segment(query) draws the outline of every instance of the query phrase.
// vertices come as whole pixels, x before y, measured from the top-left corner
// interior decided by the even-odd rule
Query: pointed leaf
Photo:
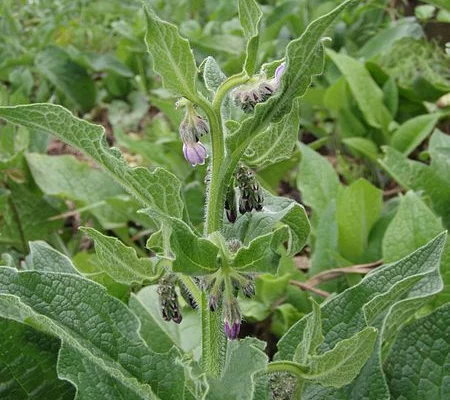
[[[78,274],[78,272],[73,265],[71,260],[65,255],[59,252],[43,241],[34,241],[29,243],[30,253],[26,260],[25,269],[49,272],[56,272]]]
[[[95,125],[77,118],[61,106],[49,104],[34,104],[14,107],[0,107],[0,117],[15,124],[21,125],[34,130],[42,130],[53,135],[88,155],[101,166],[119,183],[139,200],[143,205],[154,207],[170,215],[181,216],[183,207],[180,192],[180,183],[174,175],[164,169],[158,168],[151,172],[144,167],[130,168],[117,150],[108,148],[104,136],[104,128],[99,125]]]
[[[156,281],[160,275],[156,269],[156,267],[150,258],[141,258],[137,257],[136,250],[125,245],[117,238],[104,235],[92,228],[83,227],[79,229],[86,233],[95,243],[96,252],[99,262],[98,266],[106,273],[117,282],[129,285],[138,284],[148,284]]]
[[[145,10],[147,29],[145,39],[148,51],[153,56],[153,67],[156,73],[160,75],[165,88],[170,89],[194,102],[197,98],[196,83],[197,69],[192,51],[189,44],[188,40],[181,37],[176,26],[161,20],[151,11],[147,7]]]

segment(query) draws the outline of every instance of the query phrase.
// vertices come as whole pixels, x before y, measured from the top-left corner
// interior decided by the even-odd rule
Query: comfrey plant
[[[185,112],[179,131],[187,169],[208,163],[204,232],[197,232],[186,217],[180,180],[165,169],[130,168],[117,150],[106,146],[103,127],[78,119],[59,105],[39,104],[0,108],[0,118],[36,131],[48,132],[88,155],[141,203],[146,218],[150,218],[158,228],[146,244],[154,256],[139,258],[134,249],[91,228],[81,228],[95,243],[99,271],[134,292],[126,304],[107,292],[104,287],[82,276],[67,257],[37,241],[31,248],[31,256],[22,271],[7,267],[0,268],[0,316],[10,321],[24,352],[34,355],[35,345],[25,339],[24,323],[39,343],[47,343],[40,362],[39,390],[45,390],[46,398],[69,398],[75,394],[81,399],[176,399],[365,398],[376,392],[379,399],[390,398],[381,364],[381,342],[393,333],[391,322],[409,315],[439,288],[439,256],[446,239],[442,234],[409,257],[376,271],[361,282],[320,306],[312,301],[312,312],[296,323],[279,341],[275,360],[269,361],[264,351],[265,343],[253,338],[239,339],[242,317],[240,298],[255,296],[255,277],[262,272],[276,273],[282,257],[292,257],[302,249],[309,235],[310,225],[303,206],[292,200],[274,196],[263,189],[252,168],[289,158],[297,141],[300,99],[310,84],[312,77],[322,72],[324,60],[322,38],[335,19],[354,1],[349,0],[310,24],[301,36],[288,44],[284,58],[257,68],[259,29],[262,14],[255,0],[239,0],[239,17],[247,42],[245,62],[240,73],[227,78],[214,59],[209,56],[198,68],[188,41],[180,36],[176,27],[161,20],[149,9],[145,10],[147,26],[146,42],[163,85],[180,99],[177,104]],[[10,364],[14,376],[21,376],[17,364]],[[204,81],[204,92],[197,85],[200,78]],[[196,311],[182,307],[182,299]],[[33,385],[28,378],[20,386]],[[8,334],[6,340],[16,337]]]

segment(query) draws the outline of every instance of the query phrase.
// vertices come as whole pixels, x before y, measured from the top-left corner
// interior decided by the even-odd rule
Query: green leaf
[[[56,371],[57,355],[60,343],[57,339],[36,331],[30,327],[12,320],[0,318],[0,398],[11,400],[50,398],[56,400],[66,400],[73,399],[75,395],[75,388],[68,382],[58,379]]]
[[[160,75],[162,79],[163,86],[168,89],[172,90],[196,103],[197,96],[196,83],[197,69],[192,51],[189,44],[188,40],[181,37],[176,26],[161,20],[149,9],[145,8],[147,28],[145,39],[147,48],[153,59],[153,67],[156,73]]]
[[[349,385],[339,391],[308,384],[303,393],[303,399],[322,398],[334,399],[351,398],[364,398],[389,399],[389,393],[381,367],[381,346],[385,340],[391,341],[402,324],[406,322],[434,294],[442,290],[442,282],[438,274],[440,259],[446,240],[446,234],[441,234],[421,248],[395,263],[381,267],[365,277],[360,283],[350,288],[322,305],[322,327],[324,339],[318,350],[320,354],[333,348],[339,340],[349,338],[369,326],[375,326],[379,331],[375,350],[357,378]],[[279,352],[276,356],[278,360],[291,360],[306,327],[307,316],[292,327],[280,341],[278,345]]]
[[[404,399],[406,393],[411,400],[428,398],[433,399],[445,399],[450,396],[449,367],[450,341],[450,305],[446,304],[429,315],[406,326],[401,330],[395,343],[392,347],[387,358],[384,363],[384,369],[392,399]]]
[[[161,311],[159,305],[160,301],[156,286],[150,286],[142,289],[137,294],[130,297],[129,306],[141,322],[140,333],[150,349],[157,353],[166,353],[175,345],[186,353],[194,352],[196,358],[199,358],[200,352],[201,329],[200,316],[198,312],[184,308],[182,312],[183,318],[180,324],[173,323],[164,321],[161,315]]]
[[[367,247],[369,234],[372,227],[378,219],[380,215],[382,207],[382,192],[364,179],[360,179],[351,185],[342,190],[338,197],[337,206],[337,218],[339,230],[339,247],[341,255],[350,261],[357,262],[364,261],[364,254]]]
[[[296,101],[290,113],[285,116],[278,123],[270,124],[268,128],[254,139],[244,153],[244,159],[246,164],[251,167],[265,168],[265,167],[290,158],[298,141],[298,135],[300,119],[300,102]]]
[[[219,248],[209,240],[195,234],[187,224],[181,220],[176,218],[165,217],[151,209],[146,209],[141,212],[150,216],[150,217],[162,219],[171,229],[170,236],[170,248],[176,258],[173,261],[173,271],[189,275],[198,275],[207,274],[213,272],[218,269],[217,258],[219,252]]]
[[[377,85],[365,67],[358,61],[346,55],[336,53],[331,50],[327,50],[327,53],[345,77],[350,87],[350,89],[366,121],[371,126],[386,131],[390,122],[392,121],[392,116],[383,103],[383,92]]]
[[[78,274],[70,259],[65,255],[59,252],[43,241],[35,241],[29,243],[30,253],[26,260],[25,266],[27,270],[33,270],[47,272],[54,272]]]
[[[68,53],[61,48],[55,46],[51,46],[39,53],[36,57],[35,63],[40,73],[52,82],[52,84],[73,102],[84,112],[88,111],[93,108],[96,102],[96,90],[94,82],[83,67],[79,64],[72,60]]]
[[[415,193],[410,191],[402,198],[400,206],[397,213],[385,232],[382,243],[383,249],[383,259],[387,262],[397,261],[417,248],[425,244],[444,229],[440,220]],[[441,272],[444,279],[444,289],[438,296],[440,302],[450,301],[450,243],[446,243],[441,264]]]
[[[421,115],[408,120],[399,127],[393,134],[391,141],[391,145],[396,149],[406,155],[408,155],[430,135],[439,119],[439,114],[427,114],[425,115]]]
[[[239,217],[234,224],[228,223],[223,228],[223,234],[228,239],[239,239],[246,247],[254,239],[272,232],[282,224],[287,226],[290,232],[288,242],[288,254],[293,255],[300,251],[303,247],[310,232],[310,225],[304,209],[300,204],[290,199],[270,195],[268,192],[264,192],[264,207],[262,211],[258,212],[247,213]]]
[[[331,350],[322,354],[311,357],[310,365],[308,367],[307,379],[316,381],[323,386],[332,386],[338,388],[348,384],[353,381],[369,358],[373,350],[377,335],[376,328],[367,327],[350,338],[338,342],[335,347]]]
[[[423,190],[425,194],[431,198],[432,206],[435,212],[442,217],[445,228],[450,228],[450,209],[448,205],[450,201],[450,158],[439,151],[432,150],[431,154],[432,158],[431,164],[427,165],[417,161],[410,160],[400,152],[390,147],[383,148],[385,154],[385,158],[379,162],[393,178],[405,189],[412,189],[418,191]],[[432,136],[430,142],[440,133],[437,130]]]
[[[310,84],[312,76],[322,74],[324,58],[321,39],[328,28],[345,8],[355,1],[347,0],[329,13],[312,22],[304,32],[301,37],[290,42],[286,50],[286,68],[281,79],[281,86],[277,93],[263,103],[258,104],[253,115],[245,119],[237,130],[227,136],[226,144],[233,159],[238,159],[254,136],[265,130],[270,122],[276,122],[291,111],[294,99],[303,95]]]
[[[223,374],[220,379],[210,378],[208,382],[210,387],[206,397],[207,400],[221,400],[225,399],[229,400],[252,399],[256,384],[257,372],[266,368],[267,364],[267,356],[264,352],[265,343],[259,341],[253,338],[247,338],[242,340],[229,342],[227,352],[227,359]]]
[[[148,284],[156,281],[160,275],[156,269],[156,267],[150,258],[138,258],[135,249],[126,246],[117,238],[104,235],[92,228],[83,227],[79,229],[86,233],[95,243],[95,248],[99,263],[98,267],[106,273],[117,282],[129,285],[138,284]]]
[[[69,111],[58,105],[44,104],[35,104],[12,107],[0,107],[0,117],[13,123],[33,129],[48,132],[84,153],[88,155],[101,166],[119,183],[145,206],[151,206],[169,215],[181,217],[183,208],[180,192],[180,183],[174,175],[164,169],[158,168],[151,172],[144,167],[130,168],[116,149],[109,149],[106,144],[103,127],[86,122],[73,116]]]
[[[359,153],[366,157],[372,161],[377,161],[379,157],[378,148],[376,144],[371,140],[366,138],[358,137],[351,137],[349,138],[345,138],[341,141],[352,150],[354,150]]]
[[[80,202],[84,206],[97,218],[104,228],[112,228],[121,223],[123,224],[127,221],[121,218],[116,212],[114,207],[110,204],[106,203],[107,199],[126,194],[123,190],[111,177],[100,170],[90,167],[87,163],[79,161],[72,156],[67,155],[59,156],[48,156],[43,154],[33,153],[27,153],[26,157],[30,170],[36,183],[44,193]],[[52,171],[51,175],[47,171]]]
[[[314,355],[318,346],[323,342],[321,313],[319,304],[311,298],[312,306],[312,312],[308,315],[305,329],[303,334],[303,338],[296,348],[293,360],[299,364],[306,365],[308,361],[308,357]],[[315,366],[319,367],[320,362]]]
[[[239,270],[253,272],[268,272],[275,273],[278,267],[280,256],[277,252],[278,247],[282,244],[283,241],[288,239],[288,230],[285,226],[277,229],[270,233],[265,235],[259,236],[251,241],[248,246],[240,247],[233,259],[233,267]]]
[[[259,26],[263,14],[255,0],[239,0],[238,5],[238,10],[239,20],[244,31],[244,35],[247,40],[246,57],[244,65],[244,70],[250,78],[254,74],[256,67],[256,63],[259,44]]]
[[[297,184],[301,192],[304,203],[312,208],[315,212],[319,214],[323,212],[331,201],[336,199],[339,186],[339,179],[333,167],[326,159],[304,144],[300,144],[301,152],[302,156],[297,179]]]
[[[0,315],[17,321],[26,323],[61,340],[57,369],[59,377],[72,383],[77,387],[78,396],[82,398],[115,399],[181,399],[184,388],[184,370],[175,360],[181,355],[176,348],[163,355],[156,354],[149,349],[139,334],[139,321],[122,302],[108,295],[104,289],[97,284],[75,275],[27,271],[21,272],[8,268],[1,268],[0,273]]]
[[[206,88],[213,93],[215,93],[224,80],[225,81],[227,77],[223,72],[217,62],[213,57],[209,56],[205,60],[203,64],[203,76],[205,83]]]

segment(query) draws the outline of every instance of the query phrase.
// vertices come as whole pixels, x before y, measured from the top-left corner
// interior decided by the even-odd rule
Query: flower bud
[[[238,181],[240,193],[239,206],[239,211],[242,215],[247,212],[251,212],[253,208],[257,211],[261,211],[263,209],[263,205],[264,199],[262,190],[258,182],[251,171],[247,168],[241,165],[238,169],[236,173],[236,180]]]
[[[226,335],[228,339],[233,340],[237,339],[239,334],[241,321],[241,315],[238,303],[236,299],[232,297],[225,302],[224,307],[224,330]]]
[[[236,201],[236,195],[234,186],[230,185],[227,191],[224,207],[226,212],[227,218],[229,222],[233,223],[235,222],[237,218]]]
[[[188,305],[193,309],[197,309],[199,307],[198,306],[192,294],[191,293],[184,284],[180,281],[178,281],[179,286],[181,295]]]
[[[254,278],[252,275],[248,275],[248,278],[246,282],[242,286],[242,291],[245,296],[249,298],[253,297],[255,295],[256,291],[255,282],[254,283]]]

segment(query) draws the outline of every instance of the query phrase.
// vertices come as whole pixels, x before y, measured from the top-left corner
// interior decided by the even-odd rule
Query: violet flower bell
[[[205,119],[197,114],[192,103],[187,103],[186,108],[185,115],[181,123],[179,128],[181,140],[183,141],[183,153],[186,160],[193,166],[198,164],[203,165],[208,155],[205,146],[200,142],[199,138],[209,132],[209,126]]]
[[[224,330],[226,335],[229,340],[237,340],[240,330],[241,321],[242,319],[241,314],[237,300],[233,297],[227,299],[227,300],[224,304]]]

